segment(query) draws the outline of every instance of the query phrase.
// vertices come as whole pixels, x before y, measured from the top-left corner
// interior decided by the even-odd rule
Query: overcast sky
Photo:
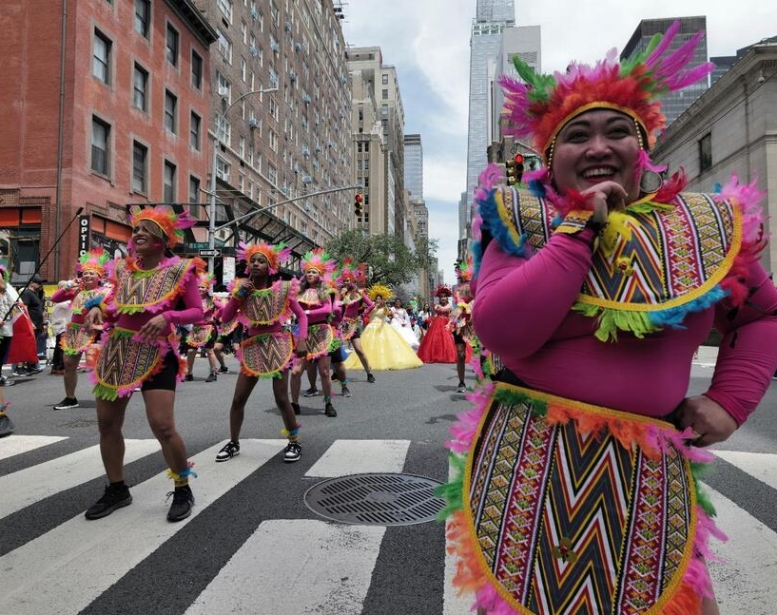
[[[421,133],[424,156],[424,196],[430,213],[429,236],[441,240],[438,254],[447,284],[452,282],[458,232],[458,202],[466,184],[469,48],[471,23],[475,14],[476,0],[349,0],[343,7],[345,41],[352,46],[380,46],[385,64],[396,67],[405,113],[405,134]],[[717,0],[635,0],[625,3],[620,0],[526,2],[516,1],[516,26],[541,25],[542,72],[564,69],[570,60],[593,62],[603,57],[610,48],[623,49],[641,19],[707,15],[707,50],[710,56],[734,55],[737,49],[777,34],[777,18],[771,3],[764,0],[739,0],[732,2]]]

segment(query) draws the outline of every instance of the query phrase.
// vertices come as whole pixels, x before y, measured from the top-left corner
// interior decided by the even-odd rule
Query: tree
[[[371,274],[369,284],[380,283],[395,287],[410,281],[419,268],[424,267],[436,250],[436,239],[425,243],[414,251],[410,250],[400,238],[395,235],[384,234],[380,235],[366,235],[360,230],[353,229],[345,231],[325,246],[330,255],[340,261],[347,257],[356,263],[365,262]]]

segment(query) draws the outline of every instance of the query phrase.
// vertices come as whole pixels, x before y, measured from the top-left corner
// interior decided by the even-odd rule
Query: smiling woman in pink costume
[[[88,330],[84,325],[89,310],[87,306],[103,300],[110,290],[110,286],[100,285],[105,272],[105,266],[111,256],[100,247],[83,254],[79,259],[77,270],[80,274],[80,279],[64,281],[61,288],[54,292],[51,298],[53,304],[70,301],[72,313],[71,320],[61,341],[61,347],[64,354],[64,378],[65,398],[53,409],[62,410],[76,408],[80,405],[75,395],[78,379],[77,371],[82,355],[96,339],[97,331]]]
[[[306,352],[307,317],[297,301],[298,280],[285,281],[278,277],[279,266],[287,260],[292,250],[284,245],[272,245],[264,243],[249,245],[241,243],[237,255],[239,260],[246,261],[248,278],[237,281],[221,314],[222,319],[227,323],[237,317],[247,329],[245,337],[238,350],[241,367],[236,384],[230,412],[230,441],[217,453],[216,462],[226,462],[240,452],[239,438],[244,418],[245,405],[260,378],[271,378],[274,398],[284,422],[283,434],[290,440],[284,452],[284,462],[297,462],[301,455],[301,447],[298,441],[299,426],[289,399],[289,375],[295,351],[303,356]],[[282,327],[292,314],[296,315],[298,327],[296,349],[292,334]]]
[[[178,340],[174,332],[176,326],[200,322],[203,317],[202,302],[198,289],[198,274],[205,264],[200,260],[168,256],[170,250],[183,236],[182,229],[195,225],[186,213],[177,214],[165,206],[130,209],[130,220],[132,227],[131,256],[111,262],[108,266],[109,279],[113,292],[106,301],[92,307],[86,321],[88,327],[105,319],[111,326],[110,333],[103,335],[101,352],[93,373],[102,459],[110,482],[103,496],[86,511],[86,519],[99,519],[132,502],[132,497],[124,481],[124,441],[122,430],[127,403],[138,387],[142,392],[148,422],[161,447],[175,486],[173,501],[167,516],[168,521],[180,521],[190,515],[195,500],[187,481],[191,472],[184,443],[175,426],[174,409],[176,383],[181,380],[185,371],[185,361],[177,355]]]
[[[705,562],[710,534],[720,535],[709,517],[713,512],[691,468],[712,458],[702,447],[726,440],[758,406],[777,364],[777,292],[757,259],[763,243],[758,189],[732,181],[718,194],[685,193],[682,172],[664,183],[647,150],[664,123],[657,97],[706,77],[710,65],[685,70],[700,39],[698,35],[671,53],[669,47],[680,26],[676,23],[637,57],[619,64],[614,53],[594,66],[571,64],[564,74],[538,75],[517,59],[515,63],[523,82],[504,77],[508,131],[543,152],[546,168],[527,177],[531,191],[496,186],[497,172],[488,168],[475,195],[480,215],[473,323],[482,344],[499,355],[506,368],[472,397],[477,407],[461,416],[449,445],[462,475],[446,487],[452,516],[449,533],[461,560],[455,584],[474,593],[481,614],[623,613],[718,614]],[[715,325],[724,336],[709,391],[687,399],[693,353]]]
[[[425,363],[456,363],[456,349],[452,334],[449,329],[448,324],[453,308],[450,302],[452,292],[450,288],[444,285],[439,285],[435,292],[435,297],[439,299],[439,304],[433,306],[433,315],[429,321],[429,325],[422,339],[417,352],[419,358]]]

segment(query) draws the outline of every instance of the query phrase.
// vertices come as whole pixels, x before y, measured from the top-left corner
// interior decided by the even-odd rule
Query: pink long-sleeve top
[[[297,335],[298,339],[303,339],[307,338],[308,330],[308,317],[296,299],[292,297],[289,301],[289,309],[296,317],[299,329]],[[231,297],[221,310],[220,319],[224,322],[231,321],[237,315],[244,300]],[[254,324],[248,328],[248,336],[252,336],[269,333],[276,333],[282,330],[283,324],[280,320],[271,324],[258,326]]]
[[[756,262],[749,266],[746,283],[750,293],[745,305],[734,310],[724,301],[704,311],[687,315],[682,329],[667,328],[642,339],[620,332],[616,344],[595,339],[596,320],[570,311],[592,264],[593,231],[588,229],[576,235],[556,234],[530,259],[509,255],[494,241],[489,244],[481,264],[473,313],[474,327],[484,346],[496,352],[508,368],[530,388],[577,400],[652,417],[665,417],[686,398],[694,353],[714,325],[724,335],[711,385],[705,395],[720,404],[740,425],[756,409],[777,367],[777,291],[763,268]]]
[[[109,300],[106,320],[114,326],[134,331],[140,330],[144,324],[160,313],[164,316],[167,325],[162,331],[160,335],[165,336],[169,335],[174,327],[182,325],[195,324],[203,319],[203,309],[201,297],[199,291],[197,276],[191,272],[184,278],[182,290],[178,297],[170,301],[170,305],[160,310],[147,310],[139,313],[131,314],[117,313]]]
[[[308,325],[311,325],[324,323],[330,320],[330,315],[332,315],[334,310],[334,300],[331,295],[322,302],[320,302],[305,309],[308,321]]]
[[[60,303],[68,301],[73,301],[82,290],[76,286],[77,287],[59,289],[52,294],[51,299],[52,303]],[[71,322],[80,325],[85,322],[88,310],[84,309],[85,310],[73,310],[71,314]],[[98,286],[94,291],[101,290],[106,291]]]
[[[367,296],[365,291],[362,291],[360,299],[355,300],[350,303],[344,304],[345,308],[343,318],[358,318],[361,309],[364,308],[362,315],[366,315],[370,313],[374,307],[374,302]]]

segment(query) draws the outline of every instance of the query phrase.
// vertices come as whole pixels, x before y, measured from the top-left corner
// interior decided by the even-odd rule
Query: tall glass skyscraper
[[[471,215],[471,208],[473,192],[479,174],[487,163],[488,129],[490,122],[490,109],[489,100],[491,77],[489,73],[489,66],[493,67],[495,59],[499,53],[503,30],[515,25],[515,15],[514,0],[477,0],[476,17],[472,22],[470,72],[466,202],[466,206],[459,216],[459,235],[461,239],[465,238]]]

